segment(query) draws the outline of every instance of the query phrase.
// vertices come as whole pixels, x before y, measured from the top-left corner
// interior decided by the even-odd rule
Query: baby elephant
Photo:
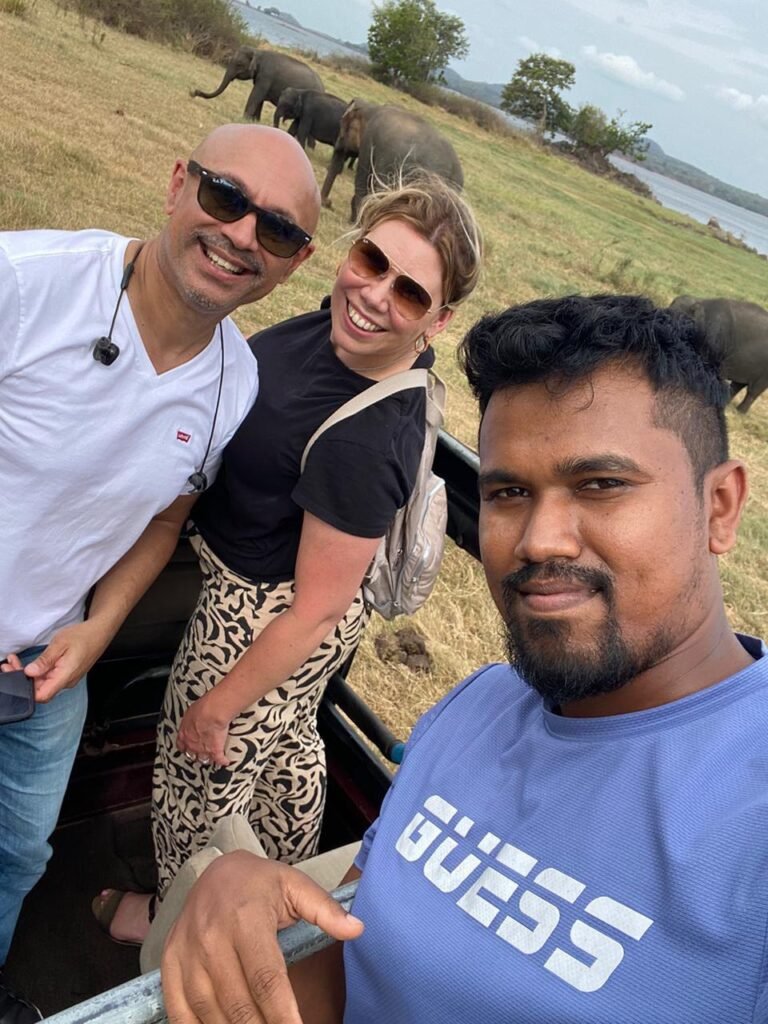
[[[672,302],[670,309],[689,315],[704,332],[708,341],[723,358],[723,376],[730,381],[732,399],[746,387],[746,395],[737,407],[739,412],[747,413],[755,400],[768,386],[768,310],[753,302],[721,298],[708,299],[681,295]]]
[[[313,147],[315,140],[333,146],[337,138],[342,115],[346,107],[346,101],[327,93],[311,89],[299,89],[288,87],[282,91],[278,100],[274,123],[277,127],[282,119],[293,119],[290,133],[295,135],[302,148],[306,148],[308,140]]]

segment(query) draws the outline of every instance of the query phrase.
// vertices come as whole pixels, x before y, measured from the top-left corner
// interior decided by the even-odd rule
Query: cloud
[[[543,46],[533,39],[525,35],[518,36],[519,43],[530,53],[544,53],[553,58],[560,58],[563,54],[557,47],[549,46]]]
[[[741,91],[733,87],[722,87],[716,91],[717,97],[722,100],[738,112],[746,113],[768,126],[768,94],[762,94],[755,96]]]
[[[590,16],[608,23],[614,23],[620,16],[638,30],[650,30],[661,34],[670,33],[670,43],[676,42],[674,37],[683,34],[688,35],[692,32],[714,38],[720,47],[724,39],[741,40],[749,38],[742,25],[727,12],[707,9],[700,0],[613,0],[564,0],[570,5]]]
[[[596,67],[609,77],[633,87],[650,91],[675,101],[682,101],[686,95],[680,87],[661,78],[651,71],[644,71],[631,55],[619,55],[608,52],[601,52],[593,45],[582,46],[582,53],[590,64]]]
[[[648,0],[644,6],[631,0],[562,0],[582,13],[586,18],[614,25],[619,17],[624,30],[704,67],[711,79],[712,72],[724,75],[755,78],[758,70],[765,67],[766,54],[752,49],[754,43],[765,38],[765,14],[755,0],[744,0],[750,16],[740,16],[736,2],[720,0],[721,11],[708,9],[700,0]]]

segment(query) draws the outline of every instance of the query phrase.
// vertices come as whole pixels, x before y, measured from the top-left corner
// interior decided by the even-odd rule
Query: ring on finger
[[[186,759],[190,761],[194,760],[194,756],[191,752],[187,751],[184,751]]]
[[[205,765],[211,764],[210,763],[210,757],[206,756],[204,757],[200,757],[199,760],[200,764]]]

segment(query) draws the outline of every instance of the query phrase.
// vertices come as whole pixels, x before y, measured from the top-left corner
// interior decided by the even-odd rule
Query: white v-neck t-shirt
[[[112,334],[121,354],[109,367],[93,359],[94,342],[107,333],[118,299],[128,239],[99,230],[72,233],[48,231],[0,233],[0,655],[49,641],[55,631],[82,618],[87,592],[135,542],[152,518],[189,490],[188,476],[200,469],[211,432],[221,370],[221,349],[218,327],[206,348],[193,359],[158,376],[139,335],[126,292]],[[229,318],[223,320],[224,366],[220,405],[205,470],[209,484],[215,476],[223,448],[254,401],[257,390],[257,364],[240,332]]]

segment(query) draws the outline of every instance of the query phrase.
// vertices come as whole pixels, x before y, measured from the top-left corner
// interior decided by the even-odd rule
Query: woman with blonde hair
[[[219,477],[197,504],[193,516],[203,579],[201,594],[174,663],[159,727],[153,798],[153,827],[161,900],[185,859],[204,846],[219,819],[237,811],[247,817],[269,856],[295,864],[317,852],[325,798],[324,748],[316,727],[316,713],[326,682],[356,648],[369,617],[362,591],[363,577],[395,511],[408,502],[426,435],[424,388],[399,391],[333,426],[316,439],[302,473],[299,468],[306,442],[333,411],[374,383],[409,369],[433,366],[432,342],[477,284],[482,254],[481,234],[469,205],[439,177],[423,175],[369,196],[361,210],[353,243],[339,267],[330,298],[321,309],[270,327],[250,339],[259,367],[259,399],[227,447]],[[114,939],[141,940],[147,928],[147,897],[106,890],[95,910]]]

